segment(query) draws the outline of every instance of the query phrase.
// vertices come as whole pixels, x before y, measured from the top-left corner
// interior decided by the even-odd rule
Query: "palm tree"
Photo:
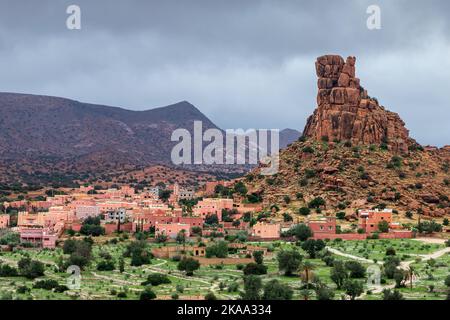
[[[302,296],[305,301],[309,300],[309,299],[311,295],[311,291],[307,289],[304,289],[300,291],[300,295]]]
[[[308,261],[304,261],[301,265],[300,268],[302,271],[302,276],[304,276],[305,281],[309,288],[309,283],[313,275],[312,270],[314,269],[314,265]]]
[[[410,282],[410,288],[412,291],[413,285],[413,280],[418,274],[415,270],[415,268],[411,265],[409,265],[408,269],[406,271],[406,277]]]

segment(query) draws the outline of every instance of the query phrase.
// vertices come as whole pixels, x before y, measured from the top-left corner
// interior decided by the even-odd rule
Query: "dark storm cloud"
[[[195,0],[177,1],[103,1],[97,0],[47,1],[1,0],[0,5],[0,90],[62,96],[84,101],[121,106],[137,110],[165,105],[182,100],[189,100],[221,127],[292,128],[302,129],[306,118],[315,108],[316,83],[314,61],[318,55],[332,53],[358,56],[357,72],[364,86],[389,109],[401,114],[414,136],[421,142],[441,145],[449,143],[450,131],[448,124],[450,99],[447,92],[450,79],[449,1],[356,0],[352,1],[255,1]],[[82,10],[82,31],[70,31],[65,28],[66,9],[69,4],[78,4]],[[381,6],[382,30],[371,31],[366,28],[366,9],[371,3]]]

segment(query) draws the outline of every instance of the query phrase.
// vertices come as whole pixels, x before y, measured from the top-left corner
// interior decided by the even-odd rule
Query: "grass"
[[[93,245],[93,262],[87,269],[82,272],[82,284],[80,290],[70,290],[64,293],[57,293],[40,289],[32,289],[33,281],[21,277],[11,278],[0,278],[0,298],[6,293],[10,293],[13,299],[57,300],[80,299],[100,299],[104,300],[115,299],[138,299],[140,293],[144,288],[141,284],[150,273],[163,273],[168,275],[171,283],[152,288],[159,297],[170,299],[171,295],[176,292],[176,287],[183,287],[184,291],[178,293],[181,298],[192,297],[201,297],[211,290],[221,299],[229,300],[238,298],[239,292],[227,292],[228,285],[237,282],[241,291],[243,286],[242,278],[243,274],[235,265],[226,265],[219,269],[213,266],[202,266],[195,272],[193,277],[187,277],[177,270],[177,262],[167,259],[152,259],[151,264],[139,267],[130,267],[130,258],[125,258],[125,272],[121,274],[118,270],[101,272],[96,270],[100,252],[109,252],[117,264],[130,240],[114,244]],[[347,253],[363,257],[367,256],[371,259],[383,260],[387,248],[393,247],[399,256],[404,256],[406,260],[414,260],[416,254],[427,254],[442,248],[444,246],[432,244],[425,244],[411,240],[371,240],[367,241],[329,242],[328,245]],[[424,262],[419,262],[414,264],[420,276],[420,280],[414,285],[413,290],[406,288],[400,288],[405,297],[413,299],[444,299],[446,294],[444,283],[445,278],[450,272],[450,259],[448,254],[436,260],[434,265]],[[307,254],[294,244],[279,242],[270,243],[252,244],[265,246],[274,250],[272,256],[265,258],[264,262],[268,268],[268,274],[262,277],[263,283],[276,279],[294,288],[294,299],[302,299],[299,289],[302,283],[299,275],[288,277],[279,272],[276,257],[277,251],[295,248],[314,266],[313,271],[314,276],[331,288],[336,289],[335,285],[330,278],[331,269],[321,259],[307,259]],[[65,273],[60,273],[54,265],[63,254],[61,248],[54,251],[44,250],[32,250],[1,253],[0,260],[8,264],[15,265],[24,255],[29,255],[32,259],[39,260],[47,264],[45,276],[41,279],[55,279],[61,284],[65,284],[69,275]],[[24,285],[31,289],[30,293],[21,294],[17,293],[17,288]],[[381,294],[366,295],[363,299],[372,300],[381,299]],[[344,292],[336,290],[335,299],[339,299]],[[117,297],[118,292],[126,292],[126,298]],[[435,292],[429,292],[429,285],[435,285]],[[339,260],[350,260],[339,256],[334,257]],[[429,278],[427,274],[432,274],[434,278]],[[224,288],[220,291],[220,282]]]

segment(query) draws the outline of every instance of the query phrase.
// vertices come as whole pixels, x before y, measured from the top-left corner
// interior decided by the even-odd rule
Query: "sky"
[[[313,1],[291,0],[158,0],[70,0],[0,0],[0,91],[39,94],[64,97],[80,101],[121,107],[134,110],[146,110],[188,100],[222,129],[253,128],[290,128],[302,130],[308,117],[316,107],[317,81],[314,64],[317,57],[326,54],[357,57],[356,71],[362,85],[388,109],[400,114],[414,138],[420,143],[442,146],[450,142],[450,0],[344,0],[340,1],[318,0]],[[74,4],[81,8],[81,30],[70,30],[66,27],[67,7]],[[366,11],[371,4],[381,8],[381,30],[368,30],[366,22],[370,15]]]

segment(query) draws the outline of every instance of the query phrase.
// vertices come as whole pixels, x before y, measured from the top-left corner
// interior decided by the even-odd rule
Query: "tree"
[[[43,263],[39,261],[35,261],[30,259],[31,258],[22,258],[18,263],[19,274],[29,279],[34,279],[43,276],[45,271],[45,268]]]
[[[385,233],[389,232],[389,223],[386,221],[381,221],[378,225],[378,230],[383,233]]]
[[[264,254],[264,252],[262,251],[254,251],[253,254],[252,253],[255,263],[259,264],[263,264]]]
[[[285,222],[289,222],[293,221],[293,217],[289,214],[287,213],[283,213],[283,221]]]
[[[115,265],[113,261],[111,260],[103,260],[98,263],[97,268],[98,271],[113,271],[115,269]]]
[[[364,278],[366,274],[366,269],[362,264],[357,261],[348,261],[345,263],[345,267],[350,273],[350,278]]]
[[[176,238],[176,242],[179,244],[183,244],[183,251],[185,251],[186,239],[186,230],[182,229],[184,230],[182,230],[177,234]]]
[[[122,273],[125,271],[125,262],[122,256],[119,260],[119,272]]]
[[[397,290],[390,291],[392,290],[389,289],[384,289],[382,293],[383,293],[383,300],[404,300],[404,298],[402,294]]]
[[[150,287],[146,287],[141,293],[140,296],[140,300],[146,301],[153,300],[157,298],[156,294],[152,291]]]
[[[88,217],[83,221],[82,226],[80,230],[80,233],[87,236],[92,236],[96,237],[105,234],[105,230],[102,226],[101,228],[100,221],[101,223],[100,217]]]
[[[160,233],[155,236],[155,239],[158,244],[159,243],[164,243],[168,240],[168,236],[164,233]]]
[[[206,297],[204,297],[206,301],[213,301],[217,300],[217,298],[214,294],[213,292],[209,292],[204,296]]]
[[[311,208],[320,208],[320,207],[325,205],[326,204],[325,200],[321,197],[318,197],[309,202],[308,207]]]
[[[288,285],[284,284],[283,284],[279,281],[275,279],[274,279],[265,284],[264,289],[264,291],[262,299],[265,300],[291,300],[293,296],[293,291]]]
[[[341,211],[341,212],[336,213],[336,215],[337,219],[341,220],[345,219],[346,215],[346,213]]]
[[[170,284],[171,282],[167,275],[163,274],[155,273],[154,274],[150,274],[147,278],[148,279],[141,284],[144,286],[150,285],[153,286],[158,286],[164,284]]]
[[[242,181],[240,181],[235,184],[234,189],[235,192],[241,194],[243,196],[245,196],[246,195],[248,191],[246,186],[245,185]]]
[[[395,256],[396,254],[396,252],[394,248],[393,247],[389,247],[386,251],[386,256]]]
[[[359,281],[348,279],[344,281],[343,288],[348,296],[349,296],[351,300],[354,300],[364,292],[363,287],[363,283]]]
[[[299,214],[305,216],[306,216],[310,215],[311,211],[312,210],[306,207],[302,207],[300,208],[299,209]]]
[[[302,270],[302,276],[307,285],[309,286],[309,283],[313,275],[312,272],[313,268],[314,270],[314,265],[308,261],[305,261],[301,263],[300,267]]]
[[[450,275],[448,276],[447,276],[444,282],[446,286],[450,288]]]
[[[293,235],[294,236],[299,240],[301,241],[305,241],[313,235],[312,231],[307,225],[303,224],[298,224],[289,230],[289,234]]]
[[[241,293],[241,298],[244,300],[261,300],[262,280],[257,276],[254,275],[244,276],[244,292]]]
[[[215,257],[220,258],[226,258],[228,255],[228,243],[225,241],[219,241],[214,244],[206,248],[206,257],[209,258]]]
[[[178,266],[178,270],[183,271],[185,271],[187,276],[192,276],[194,273],[194,271],[199,269],[200,267],[200,263],[196,260],[192,258],[188,258],[184,257],[179,263]]]
[[[319,251],[320,251],[326,247],[326,246],[323,240],[319,240],[309,239],[302,243],[302,249],[306,251],[309,255],[310,258],[313,259],[316,257],[316,253]]]
[[[425,222],[420,222],[417,226],[419,233],[431,234],[437,232],[442,232],[442,225],[433,221],[423,221]]]
[[[252,263],[250,263],[246,265],[243,270],[244,275],[262,275],[267,274],[267,266],[266,266],[262,264]]]
[[[317,286],[315,291],[317,299],[317,300],[322,301],[328,301],[333,299],[335,295],[334,291],[326,286],[327,285],[321,285]]]
[[[306,301],[310,299],[312,293],[309,289],[305,288],[300,291],[300,296]]]
[[[384,271],[384,273],[388,279],[392,279],[394,278],[394,274],[400,264],[400,261],[398,257],[394,256],[387,256],[387,258],[384,263],[383,265]]]
[[[63,247],[63,253],[66,254],[71,254],[76,251],[76,247],[77,243],[76,240],[70,239],[69,239],[65,241]]]
[[[205,219],[204,223],[208,225],[215,225],[219,224],[219,220],[217,214],[208,214]]]
[[[297,251],[294,250],[290,251],[283,251],[285,250],[278,252],[277,257],[279,270],[284,272],[286,276],[291,276],[293,272],[297,271],[303,258],[301,254]]]
[[[410,284],[410,288],[412,291],[413,285],[413,281],[414,277],[418,275],[416,271],[415,270],[414,266],[410,265],[406,271],[406,280],[409,280]]]
[[[340,290],[343,286],[345,281],[347,280],[348,276],[347,272],[342,261],[335,261],[332,269],[330,275],[331,280],[336,284],[338,290]]]
[[[140,266],[150,264],[151,258],[151,254],[148,250],[148,246],[146,242],[144,241],[134,241],[129,244],[126,249],[124,253],[124,257],[131,257],[131,265],[134,266]]]
[[[17,269],[8,265],[0,265],[0,277],[15,277],[19,274]]]
[[[66,267],[73,265],[75,265],[81,268],[82,269],[87,266],[91,262],[92,256],[92,244],[86,237],[85,240],[76,240],[75,245],[75,250],[71,253],[69,258],[66,264]]]
[[[393,277],[396,284],[395,288],[400,288],[404,286],[404,282],[406,277],[405,271],[404,271],[400,269],[396,269],[394,272]]]

